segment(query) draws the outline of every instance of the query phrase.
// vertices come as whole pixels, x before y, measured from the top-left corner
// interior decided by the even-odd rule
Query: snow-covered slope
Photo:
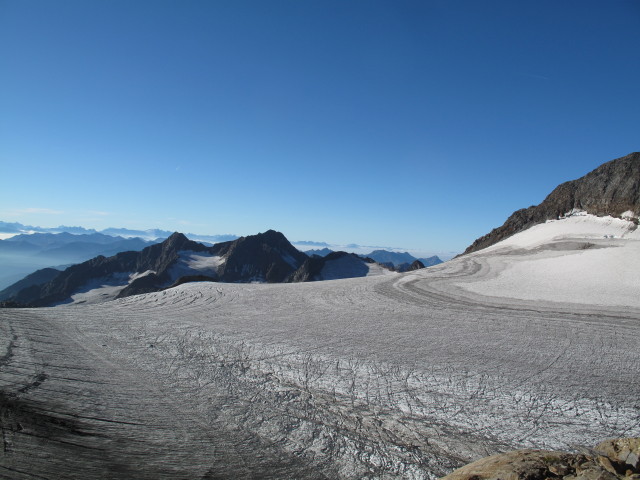
[[[633,222],[611,217],[599,217],[581,212],[575,212],[570,216],[534,226],[473,255],[483,265],[483,275],[461,281],[460,285],[467,291],[493,297],[506,297],[525,300],[536,300],[610,306],[626,305],[640,308],[640,231]]]
[[[607,238],[619,238],[640,239],[640,232],[636,229],[636,225],[631,221],[609,216],[600,217],[580,211],[574,211],[557,220],[549,220],[544,223],[536,225],[522,232],[516,234],[484,250],[485,252],[489,252],[506,247],[525,248],[530,248],[541,245],[570,239],[587,240],[599,240]]]

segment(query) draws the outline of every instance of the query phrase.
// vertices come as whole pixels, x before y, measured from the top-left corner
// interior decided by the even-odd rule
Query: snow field
[[[539,301],[567,302],[584,305],[621,306],[640,308],[640,296],[638,290],[640,283],[640,233],[632,222],[610,217],[600,217],[584,214],[535,226],[476,254],[475,258],[485,266],[488,273],[462,280],[458,285],[467,291],[487,296]],[[500,255],[490,255],[499,251]]]

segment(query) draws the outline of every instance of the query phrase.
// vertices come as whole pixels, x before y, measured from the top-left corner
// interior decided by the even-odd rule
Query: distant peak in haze
[[[406,252],[396,252],[385,250],[378,250],[375,250],[365,256],[372,259],[381,264],[389,264],[395,267],[401,267],[401,271],[405,271],[414,264],[415,261],[418,261],[425,267],[433,266],[444,262],[437,256],[433,256],[426,258],[417,258]]]
[[[27,225],[15,222],[6,222],[0,221],[0,233],[15,234],[47,233],[56,234],[65,233],[77,235],[98,234],[128,238],[137,237],[146,240],[154,240],[167,238],[174,232],[158,229],[153,229],[143,230],[111,227],[98,231],[81,227],[70,227],[62,225],[55,227],[44,227]],[[202,235],[203,234],[186,233],[185,235],[192,240],[212,243],[216,243],[233,240],[240,237],[234,234]]]
[[[316,255],[322,257],[324,257],[328,255],[334,251],[328,248],[322,248],[320,249],[315,249],[307,250],[303,253],[305,253],[310,256]]]

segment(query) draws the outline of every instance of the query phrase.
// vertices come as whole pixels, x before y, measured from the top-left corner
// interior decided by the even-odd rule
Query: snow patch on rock
[[[212,277],[217,277],[218,268],[226,261],[222,256],[216,256],[201,252],[188,251],[186,250],[178,252],[179,256],[178,262],[170,268],[170,275],[172,282],[184,276],[193,275],[204,275]]]

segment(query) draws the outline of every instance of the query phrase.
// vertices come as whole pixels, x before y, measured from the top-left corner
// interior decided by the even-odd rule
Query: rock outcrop
[[[552,191],[541,204],[515,211],[502,226],[494,229],[488,234],[475,240],[463,253],[466,254],[481,250],[530,227],[550,219],[556,219],[573,210],[580,210],[599,216],[609,215],[619,217],[629,211],[633,212],[636,223],[640,212],[640,152],[635,152],[626,156],[607,162],[581,178],[561,184]]]
[[[407,271],[412,271],[420,269],[425,268],[425,266],[420,260],[416,260],[410,264],[406,270]]]
[[[484,458],[456,470],[442,479],[445,480],[545,480],[549,479],[580,480],[640,480],[640,438],[622,438],[602,442],[593,449],[587,449],[582,453],[575,454],[564,452],[537,450],[519,450]]]

